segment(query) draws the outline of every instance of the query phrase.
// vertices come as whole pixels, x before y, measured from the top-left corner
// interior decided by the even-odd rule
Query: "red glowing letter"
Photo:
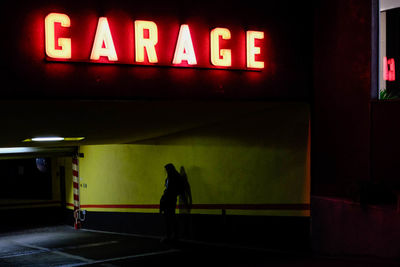
[[[118,59],[114,45],[114,44],[109,26],[108,21],[106,17],[100,17],[98,23],[95,37],[90,58],[92,60],[98,60],[102,56],[107,57],[109,61],[117,61]],[[104,48],[103,46],[104,43]]]
[[[71,38],[58,38],[57,41],[58,46],[62,49],[56,49],[55,32],[55,23],[61,23],[61,27],[70,27],[70,18],[65,14],[51,13],[46,16],[45,21],[45,47],[46,55],[51,58],[66,59],[71,59]]]
[[[391,81],[395,81],[395,62],[394,58],[387,59],[387,57],[384,57],[383,62],[383,72],[384,80]]]
[[[187,24],[182,24],[184,25],[181,25],[179,33],[175,51],[172,63],[174,64],[178,64],[182,63],[183,60],[186,60],[189,65],[196,65],[197,63],[190,32],[189,27]]]
[[[134,23],[135,27],[135,56],[136,62],[144,62],[144,51],[146,47],[148,58],[149,63],[157,63],[158,61],[156,52],[155,47],[158,41],[158,35],[157,26],[155,22],[149,21],[136,20]],[[146,39],[144,36],[144,30],[148,30],[148,36]]]
[[[256,47],[255,44],[255,39],[264,39],[264,32],[256,31],[247,31],[246,34],[246,38],[247,48],[246,46],[247,54],[247,67],[250,68],[255,68],[260,69],[264,68],[264,62],[262,61],[256,61],[254,56],[261,53],[261,51],[260,47]]]
[[[226,40],[231,38],[231,34],[229,30],[230,29],[222,28],[214,28],[210,33],[210,43],[211,61],[212,65],[217,66],[231,66],[231,50],[229,49],[220,49],[219,42],[219,38],[222,37],[222,39]]]

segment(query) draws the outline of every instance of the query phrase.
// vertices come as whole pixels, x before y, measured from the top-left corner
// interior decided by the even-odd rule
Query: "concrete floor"
[[[158,266],[162,265],[169,266],[230,266],[239,267],[250,266],[322,266],[326,267],[341,266],[371,267],[392,266],[400,266],[400,263],[392,260],[357,258],[333,258],[291,254],[282,252],[259,249],[253,249],[222,244],[212,244],[189,241],[182,241],[178,243],[166,245],[160,243],[160,239],[156,237],[122,234],[83,230],[75,230],[69,226],[54,226],[52,227],[40,228],[4,234],[0,235],[0,266],[143,266]]]

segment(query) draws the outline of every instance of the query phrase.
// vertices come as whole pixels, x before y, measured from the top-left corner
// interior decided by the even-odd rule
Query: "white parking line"
[[[82,261],[86,264],[90,264],[95,261],[90,259],[89,259],[79,256],[74,255],[56,250],[38,246],[23,243],[14,241],[14,243],[18,244],[20,246],[28,248],[32,248],[38,250],[42,252],[47,252],[52,253],[69,258],[75,259],[81,261]]]
[[[4,259],[17,257],[26,256],[30,255],[43,253],[44,251],[39,250],[35,250],[33,251],[28,251],[17,253],[13,253],[8,255],[2,256],[1,255],[0,259]]]
[[[163,236],[146,235],[138,234],[124,233],[108,231],[97,230],[87,229],[80,229],[79,231],[89,232],[105,234],[109,234],[123,236],[136,237],[143,238],[156,239],[160,240],[162,237]]]
[[[24,243],[13,241],[17,245],[28,248],[34,249],[37,251],[22,253],[14,256],[22,256],[31,254],[42,253],[47,252],[56,254],[64,257],[73,259],[81,261],[80,263],[75,263],[71,264],[61,265],[62,267],[66,267],[85,266],[95,264],[109,263],[117,261],[133,259],[138,258],[149,257],[159,255],[164,255],[174,253],[182,251],[178,249],[172,249],[160,251],[125,256],[113,258],[98,260],[94,260],[79,256],[63,252],[63,250],[68,249],[76,249],[88,247],[93,247],[114,244],[120,241],[113,241],[101,242],[88,244],[84,244],[75,246],[71,246],[57,249],[52,249]],[[138,237],[138,235],[122,234],[121,235],[135,236]],[[9,257],[13,257],[11,254]],[[90,231],[91,232],[96,232],[96,231]],[[98,233],[102,231],[97,231]],[[5,258],[9,256],[5,256]]]
[[[108,263],[118,261],[132,259],[146,257],[159,255],[163,255],[177,252],[181,251],[177,249],[171,249],[169,250],[162,251],[156,252],[152,252],[140,254],[131,255],[127,256],[113,258],[88,262],[76,263],[74,264],[62,265],[62,267],[67,267],[86,266],[96,264]]]
[[[113,240],[113,241],[100,242],[87,244],[84,244],[72,246],[63,247],[57,250],[63,250],[61,251],[68,250],[86,248],[96,247],[101,246],[105,246],[107,245],[119,243],[119,241],[117,241]]]

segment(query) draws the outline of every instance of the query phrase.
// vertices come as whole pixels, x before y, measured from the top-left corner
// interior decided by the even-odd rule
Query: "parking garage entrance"
[[[66,206],[66,171],[65,164],[71,161],[72,154],[76,152],[76,148],[36,148],[30,147],[24,148],[6,148],[0,149],[0,178],[2,185],[0,188],[0,209],[2,213],[2,219],[0,223],[0,232],[21,229],[58,224],[64,224],[67,217],[65,210]]]

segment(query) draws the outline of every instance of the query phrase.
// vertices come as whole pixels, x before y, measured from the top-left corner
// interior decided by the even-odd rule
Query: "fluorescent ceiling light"
[[[64,138],[62,137],[39,137],[37,138],[32,138],[31,141],[36,142],[45,142],[60,141],[64,141]]]
[[[7,156],[5,157],[16,155],[35,155],[33,156],[44,155],[46,156],[51,155],[65,155],[69,156],[71,155],[75,155],[77,152],[75,147],[61,147],[63,148],[57,147],[50,148],[40,147],[8,147],[4,148],[0,148],[0,158]]]
[[[11,147],[9,148],[0,148],[0,154],[7,154],[24,153],[34,152],[36,151],[35,148],[27,147]]]
[[[85,137],[57,137],[53,136],[55,137],[41,137],[29,138],[22,141],[25,142],[50,142],[67,141],[81,141],[85,139]]]

